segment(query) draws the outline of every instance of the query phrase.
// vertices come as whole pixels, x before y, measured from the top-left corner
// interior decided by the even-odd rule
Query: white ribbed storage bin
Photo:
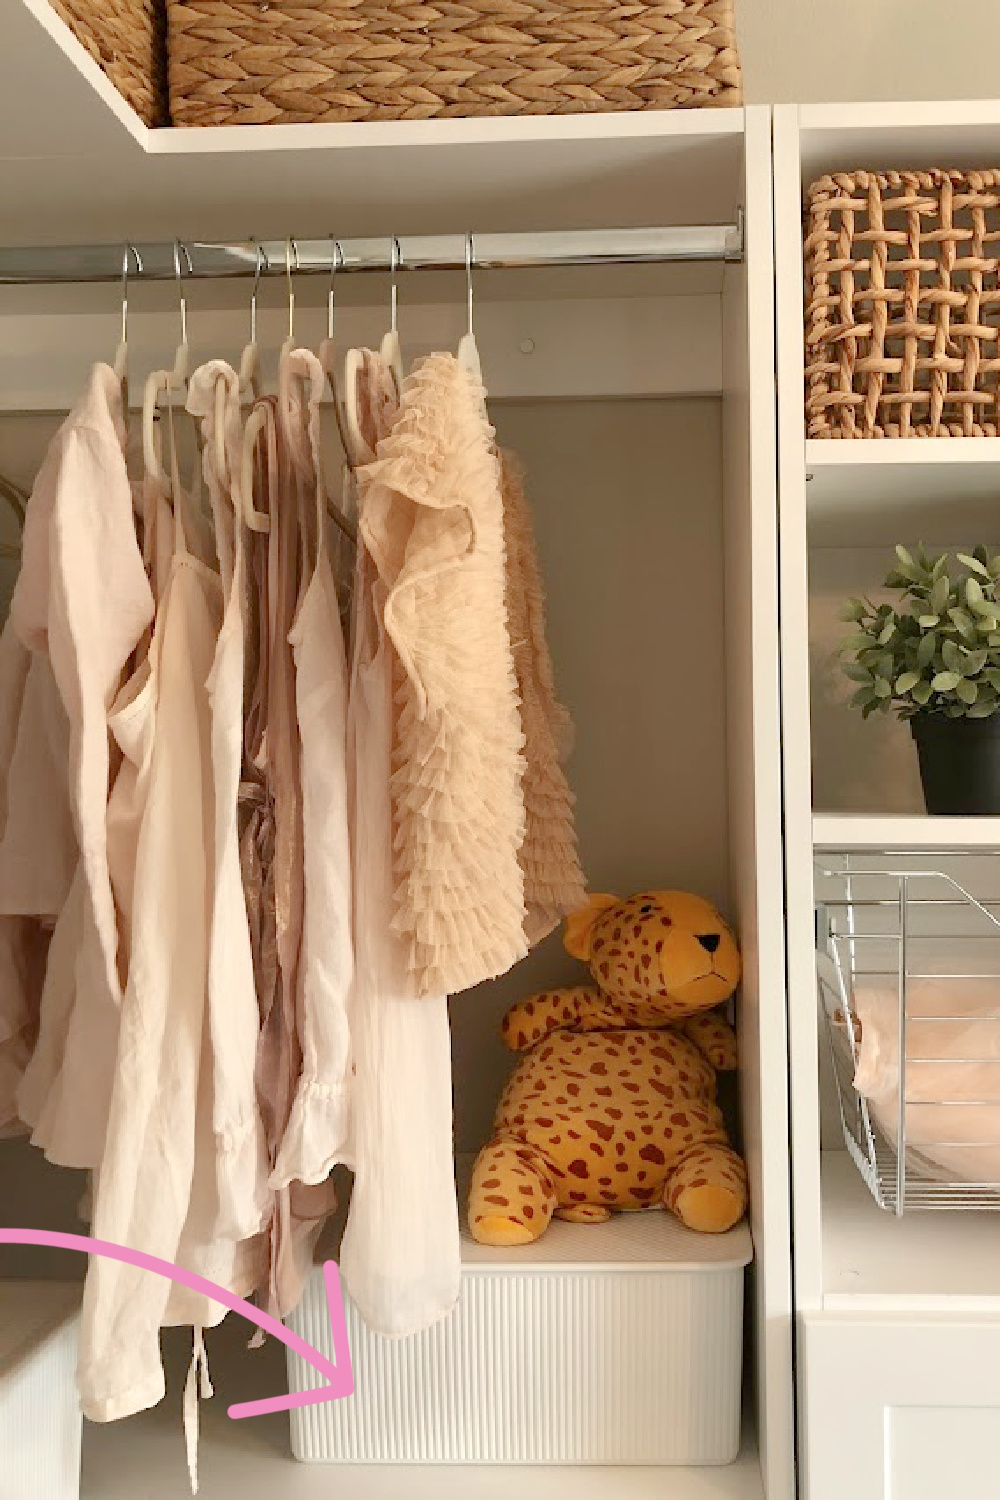
[[[739,1450],[744,1269],[751,1257],[751,1239],[744,1226],[723,1237],[693,1234],[664,1212],[617,1216],[605,1225],[571,1225],[555,1221],[539,1244],[512,1251],[481,1248],[465,1236],[460,1304],[448,1319],[415,1337],[393,1341],[368,1331],[348,1298],[345,1311],[357,1389],[352,1397],[291,1412],[292,1452],[303,1461],[382,1463],[726,1464]],[[291,1323],[302,1337],[330,1355],[330,1330],[323,1278],[317,1273]],[[289,1356],[290,1389],[297,1391],[318,1385],[319,1375],[295,1356]]]
[[[48,1282],[0,1282],[0,1500],[79,1500],[82,1418],[76,1386],[77,1332],[80,1287]]]

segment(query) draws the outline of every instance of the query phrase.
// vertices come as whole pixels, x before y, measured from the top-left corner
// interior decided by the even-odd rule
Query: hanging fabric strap
[[[207,1351],[205,1346],[203,1328],[196,1324],[193,1329],[193,1352],[185,1384],[183,1400],[183,1421],[191,1495],[198,1495],[198,1455],[200,1424],[200,1400],[209,1399],[215,1394],[210,1378]]]

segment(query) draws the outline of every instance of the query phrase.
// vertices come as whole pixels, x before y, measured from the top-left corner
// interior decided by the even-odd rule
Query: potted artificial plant
[[[1000,814],[1000,562],[980,546],[970,554],[928,556],[921,546],[914,555],[899,545],[896,565],[884,585],[900,595],[898,605],[851,598],[841,613],[856,629],[841,645],[844,672],[857,686],[851,702],[866,718],[875,712],[892,713],[908,721],[916,744],[928,813],[945,815]]]

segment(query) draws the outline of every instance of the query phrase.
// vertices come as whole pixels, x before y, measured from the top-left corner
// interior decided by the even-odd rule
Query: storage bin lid
[[[28,1355],[58,1329],[78,1315],[82,1292],[80,1284],[45,1281],[1,1281],[0,1286],[0,1379],[6,1376]]]

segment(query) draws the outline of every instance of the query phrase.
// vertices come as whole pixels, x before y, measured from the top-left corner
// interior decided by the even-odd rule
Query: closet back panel
[[[721,488],[721,402],[713,398],[675,400],[504,402],[490,408],[501,443],[517,452],[525,468],[548,604],[549,636],[560,693],[574,717],[577,742],[567,770],[576,795],[581,855],[590,888],[626,894],[650,886],[698,890],[727,910],[729,896],[726,773]],[[586,982],[586,970],[566,955],[557,933],[508,976],[452,1001],[458,1151],[475,1151],[488,1134],[496,1100],[514,1059],[499,1041],[499,1019],[511,1002],[553,984]]]

